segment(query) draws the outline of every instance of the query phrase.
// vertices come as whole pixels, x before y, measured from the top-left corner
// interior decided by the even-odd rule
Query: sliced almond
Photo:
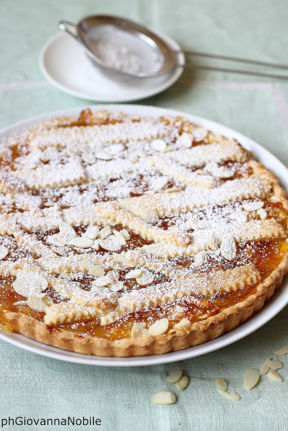
[[[95,153],[95,157],[98,159],[103,160],[111,160],[112,158],[112,156],[106,152],[102,151],[98,151],[100,152]]]
[[[113,292],[118,292],[122,290],[124,286],[123,282],[119,281],[115,281],[117,282],[113,282],[109,287]]]
[[[178,369],[171,371],[167,377],[168,382],[170,383],[174,383],[179,382],[177,381],[181,378],[182,374],[183,373],[181,369]]]
[[[142,269],[134,269],[130,270],[125,276],[125,279],[135,279],[141,276],[142,274]]]
[[[129,240],[130,239],[130,235],[128,231],[125,229],[123,229],[120,231],[122,235],[123,235],[126,240]]]
[[[283,382],[283,380],[282,376],[278,373],[277,372],[277,371],[270,369],[270,370],[267,375],[267,377],[271,380],[279,382]]]
[[[269,371],[270,367],[270,365],[271,359],[269,359],[271,358],[267,359],[265,363],[263,365],[260,370],[260,375],[264,375]]]
[[[145,221],[151,223],[156,223],[159,219],[159,215],[156,209],[151,208],[145,212]]]
[[[149,331],[150,335],[155,336],[157,336],[163,334],[167,331],[169,326],[169,322],[167,318],[163,318],[163,319],[158,320],[153,324],[149,327]]]
[[[32,309],[36,311],[43,312],[44,312],[48,304],[48,298],[46,295],[42,297],[32,295],[27,298],[27,305]]]
[[[232,168],[228,168],[224,166],[219,166],[217,162],[213,161],[210,162],[205,165],[205,169],[208,173],[216,178],[228,178],[232,177],[234,173],[234,169]]]
[[[189,327],[191,325],[190,321],[186,318],[182,318],[179,323],[174,324],[174,329]]]
[[[270,363],[270,368],[273,370],[277,370],[282,368],[283,367],[283,363],[279,360],[271,360]]]
[[[51,247],[50,247],[53,252],[58,256],[67,256],[67,252],[64,247],[66,245],[64,244],[60,246],[62,248],[59,248],[59,243],[56,248],[53,244]]]
[[[88,164],[94,164],[96,162],[96,158],[94,152],[90,150],[91,151],[86,150],[83,152],[81,152],[81,156],[82,160]]]
[[[105,152],[108,154],[113,155],[115,155],[119,153],[125,149],[123,148],[125,148],[123,144],[112,144],[105,148]]]
[[[116,251],[120,250],[122,246],[121,245],[116,239],[116,238],[109,237],[109,238],[102,240],[99,239],[98,242],[101,247],[105,250],[113,252]]]
[[[215,233],[213,232],[210,236],[208,243],[208,246],[210,250],[214,251],[218,249],[220,244],[218,239],[216,237]]]
[[[99,266],[91,266],[89,269],[89,274],[93,276],[98,277],[103,276],[105,273],[105,271],[103,267]]]
[[[167,148],[167,144],[161,139],[156,139],[151,142],[151,147],[156,151],[161,152],[165,152]]]
[[[58,234],[51,235],[47,237],[47,241],[48,243],[57,247],[63,247],[65,246],[67,242],[67,238],[58,233]],[[71,236],[70,241],[72,238]]]
[[[113,233],[117,240],[121,245],[125,245],[126,244],[126,240],[125,238],[120,231],[114,230],[113,229]]]
[[[205,252],[201,252],[197,253],[194,257],[194,260],[192,264],[191,263],[192,267],[196,268],[202,265],[204,262],[206,254]]]
[[[93,281],[92,286],[101,287],[105,287],[111,284],[111,278],[110,278],[106,275],[98,277]]]
[[[200,141],[205,139],[208,133],[207,129],[206,129],[202,127],[198,127],[198,128],[192,131],[192,134],[194,138],[196,141]]]
[[[235,259],[236,257],[237,250],[236,248],[236,244],[234,238],[230,235],[226,235],[221,242],[220,248],[220,252],[223,257],[227,260],[231,261]]]
[[[9,253],[9,249],[3,245],[0,245],[0,260],[3,260]]]
[[[73,238],[73,239],[69,241],[69,245],[79,248],[83,248],[83,249],[92,247],[94,242],[93,240],[85,236],[81,237],[79,237]]]
[[[238,401],[242,398],[240,396],[237,392],[233,392],[229,393],[217,387],[217,392],[221,395],[230,400],[234,401]]]
[[[265,209],[262,208],[257,211],[257,212],[261,219],[261,220],[265,220],[267,217],[267,213]]]
[[[176,142],[177,146],[178,144],[182,147],[186,148],[190,148],[192,144],[194,137],[193,139],[193,135],[184,132],[182,135],[177,138]]]
[[[288,354],[288,345],[284,347],[276,351],[275,350],[275,354],[279,356],[283,356],[287,354]]]
[[[225,379],[220,378],[216,378],[215,382],[218,388],[222,389],[223,391],[227,391],[228,385],[227,381],[223,380]]]
[[[182,390],[186,389],[189,384],[189,377],[184,375],[184,376],[181,377],[175,384],[175,385],[178,390]]]
[[[173,392],[167,391],[160,391],[162,392],[155,393],[152,398],[152,401],[156,404],[165,405],[174,404],[176,401],[176,396]]]
[[[92,247],[93,249],[98,250],[99,248],[99,241],[98,240],[94,240]]]
[[[64,246],[69,244],[72,239],[77,238],[77,235],[73,228],[69,223],[64,222],[59,224],[59,233],[47,237],[47,242],[58,247],[64,247]]]
[[[61,236],[64,236],[68,238],[72,238],[77,236],[76,232],[75,231],[72,226],[69,223],[63,222],[59,224],[59,229]]]
[[[248,202],[243,204],[243,208],[244,210],[249,212],[252,211],[256,211],[263,207],[264,203],[265,202],[258,201],[254,201],[256,202]]]
[[[112,281],[110,282],[118,281],[119,279],[119,272],[115,270],[112,270],[107,273],[107,277]]]
[[[59,154],[57,148],[53,147],[48,147],[44,150],[43,150],[40,156],[40,160],[44,161],[42,162],[47,162],[56,158],[58,158]]]
[[[141,285],[142,286],[146,286],[152,284],[154,280],[154,274],[151,272],[145,269],[143,269],[141,274],[140,276],[136,278],[137,284]]]
[[[254,388],[257,384],[259,380],[260,376],[259,370],[254,368],[251,368],[247,370],[244,376],[244,379],[243,386],[246,390],[250,390]]]
[[[20,270],[17,274],[16,280],[14,281],[13,286],[14,290],[19,294],[25,297],[28,297],[32,295],[38,295],[44,291],[48,286],[48,281],[44,277],[37,273],[30,271]]]
[[[110,226],[105,226],[104,229],[103,227],[99,233],[98,237],[101,239],[105,239],[110,236],[112,232]]]
[[[97,237],[99,233],[99,227],[95,225],[89,225],[87,229],[86,228],[85,236],[93,240],[95,240]]]
[[[132,339],[143,334],[147,331],[145,322],[134,322],[133,327],[132,327],[130,335]]]

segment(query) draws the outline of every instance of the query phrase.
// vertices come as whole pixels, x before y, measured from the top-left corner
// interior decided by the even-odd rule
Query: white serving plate
[[[269,321],[287,305],[288,299],[287,279],[285,279],[281,287],[261,311],[235,329],[223,335],[216,339],[194,347],[161,355],[145,356],[122,358],[91,356],[68,351],[53,347],[30,339],[20,334],[7,333],[0,330],[0,338],[18,347],[44,356],[69,362],[89,365],[119,367],[125,367],[155,365],[188,359],[208,353],[229,345],[243,338],[252,333]],[[190,120],[216,133],[235,138],[246,148],[253,151],[259,161],[274,172],[280,180],[285,189],[288,190],[288,170],[277,158],[264,148],[247,137],[225,126],[203,118],[168,109],[137,105],[93,105],[90,109],[104,109],[151,116],[170,115],[184,115]],[[79,113],[81,108],[70,110],[60,111],[35,117],[15,124],[0,131],[0,143],[10,137],[17,134],[53,117]]]
[[[147,79],[138,79],[132,80],[123,79],[117,82],[108,77],[99,69],[92,65],[78,42],[66,33],[59,33],[48,41],[41,51],[39,59],[39,65],[42,73],[47,80],[53,85],[65,92],[75,96],[93,101],[104,102],[113,102],[111,103],[133,101],[146,98],[159,93],[171,86],[181,75],[184,69],[180,68],[176,68],[166,75],[157,78]],[[174,51],[181,51],[180,46],[172,39],[168,36],[161,33],[156,33],[169,44]],[[185,64],[185,58],[182,53],[178,55],[179,64]]]

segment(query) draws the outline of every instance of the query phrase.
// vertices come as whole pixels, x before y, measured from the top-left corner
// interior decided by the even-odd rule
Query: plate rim
[[[26,337],[22,334],[8,333],[0,330],[0,338],[15,346],[39,355],[62,361],[86,365],[113,367],[128,367],[157,365],[191,359],[220,349],[230,345],[249,335],[267,323],[279,313],[288,303],[288,278],[286,278],[278,290],[259,312],[233,330],[215,339],[193,347],[160,355],[125,357],[104,357],[75,353],[48,345]],[[286,191],[288,190],[288,168],[268,150],[248,137],[222,124],[206,118],[172,109],[147,105],[131,104],[96,104],[88,106],[91,110],[104,109],[112,111],[122,110],[123,112],[154,116],[165,115],[181,115],[198,124],[228,137],[233,137],[240,141],[243,146],[253,151],[256,157],[267,158],[269,162],[267,167],[272,170],[280,167],[280,175],[278,170],[277,175]],[[0,144],[8,138],[16,135],[42,122],[58,116],[72,115],[80,112],[85,107],[76,107],[76,108],[60,110],[31,117],[8,126],[0,130]]]
[[[124,103],[131,102],[148,98],[160,93],[171,87],[181,76],[184,70],[183,68],[176,68],[167,75],[167,79],[163,81],[163,83],[151,91],[147,90],[144,95],[139,96],[115,99],[115,98],[98,99],[92,96],[91,97],[83,92],[72,89],[68,86],[63,85],[50,74],[45,66],[45,56],[48,50],[53,43],[57,42],[57,40],[66,37],[70,37],[66,33],[58,32],[45,43],[40,52],[38,60],[38,64],[41,72],[48,82],[60,90],[75,97],[99,103]],[[182,51],[181,46],[172,38],[164,33],[155,31],[153,29],[153,32],[162,38],[176,50]],[[185,55],[180,53],[179,56],[181,63],[185,65]]]

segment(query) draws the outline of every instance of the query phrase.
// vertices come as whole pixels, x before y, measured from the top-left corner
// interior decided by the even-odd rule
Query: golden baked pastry
[[[0,230],[0,323],[5,330],[18,332],[47,344],[82,353],[109,356],[125,356],[159,354],[200,344],[236,327],[261,308],[279,286],[288,267],[287,218],[288,203],[285,192],[274,175],[254,159],[252,154],[233,139],[217,136],[181,117],[150,118],[85,109],[78,117],[57,118],[8,141],[0,150],[0,185],[1,199]]]

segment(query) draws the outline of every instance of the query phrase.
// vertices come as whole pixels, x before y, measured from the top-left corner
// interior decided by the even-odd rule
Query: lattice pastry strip
[[[36,253],[39,257],[41,256],[45,256],[50,259],[54,257],[54,254],[50,247],[47,246],[40,241],[33,237],[30,233],[26,233],[23,231],[19,229],[18,229],[13,232],[13,235],[19,244],[32,252]]]
[[[51,220],[52,225],[49,225],[49,221],[42,217],[37,219],[37,228],[30,232],[25,232],[19,228],[15,233],[15,236],[22,245],[27,246],[34,251],[44,257],[51,258],[55,256],[69,256],[84,254],[108,254],[119,253],[128,249],[132,249],[140,247],[151,242],[150,240],[134,232],[126,230],[123,225],[119,224],[113,220],[95,215],[97,206],[93,208],[94,214],[88,214],[89,221],[93,223],[83,223],[83,219],[86,218],[84,212],[82,217],[75,218],[75,209],[66,213],[67,218],[71,221],[71,223],[58,221],[56,228],[54,215]],[[133,233],[133,240],[129,240]],[[163,233],[158,229],[161,235]],[[41,226],[42,222],[44,226]]]
[[[121,253],[118,255],[111,255],[105,254],[103,255],[95,254],[73,255],[68,257],[64,256],[54,256],[52,260],[49,256],[38,259],[37,264],[42,268],[52,274],[81,272],[85,274],[87,273],[92,275],[98,274],[100,268],[112,267],[118,263],[119,261],[122,262],[120,257]]]
[[[59,293],[63,298],[68,298],[72,300],[72,302],[80,304],[86,307],[90,306],[96,309],[98,312],[103,314],[114,309],[118,299],[117,294],[112,292],[105,292],[104,288],[102,292],[85,291],[76,285],[70,280],[65,279],[61,278],[57,278],[50,276],[49,280],[55,291]]]
[[[267,212],[261,208],[261,201],[249,202],[248,200],[247,206],[256,207],[260,204],[258,211],[247,213],[241,208],[241,204],[238,205],[238,212],[232,207],[227,206],[216,210],[212,207],[209,212],[199,212],[197,220],[197,213],[194,213],[196,218],[193,218],[193,212],[175,216],[170,220],[171,226],[169,224],[169,218],[160,219],[158,229],[162,229],[168,236],[164,240],[178,246],[182,246],[186,240],[186,245],[190,244],[197,247],[198,244],[209,244],[210,236],[214,235],[218,241],[229,235],[235,238],[237,242],[243,241],[249,241],[266,238],[270,239],[285,237],[286,233],[285,228],[274,219],[267,218]],[[174,234],[169,237],[168,234]]]
[[[41,230],[45,230],[54,229],[58,227],[64,221],[62,212],[56,207],[46,208],[42,210],[34,211],[27,211],[23,213],[16,215],[15,219],[18,225],[25,231],[29,232]]]
[[[119,206],[126,209],[145,220],[150,221],[151,217],[151,209],[160,217],[177,213],[190,211],[194,209],[204,207],[208,205],[222,205],[229,202],[234,201],[252,198],[263,198],[269,194],[271,187],[262,183],[257,177],[252,175],[249,179],[245,178],[237,179],[226,182],[222,185],[214,189],[208,190],[195,187],[187,188],[185,191],[176,193],[159,193],[153,196],[146,196],[124,199],[118,202]]]
[[[172,283],[164,283],[161,285],[149,287],[145,289],[137,291],[133,291],[123,295],[118,301],[118,305],[114,311],[101,319],[101,325],[106,325],[126,314],[148,307],[154,307],[163,305],[181,299],[186,296],[197,295],[212,295],[216,292],[230,292],[258,282],[260,281],[260,274],[252,263],[243,266],[237,267],[231,270],[222,271],[218,271],[208,274],[197,274],[192,276],[188,279]]]
[[[183,245],[183,246],[189,242],[189,237],[180,234],[176,234],[173,232],[169,232],[155,226],[144,221],[139,217],[134,216],[133,214],[113,204],[104,204],[102,205],[98,205],[93,208],[94,209],[88,210],[91,216],[92,212],[96,215],[113,223],[120,224],[124,227],[127,227],[144,238],[158,242],[164,241],[174,243],[177,245]]]
[[[17,206],[15,213],[19,211],[23,214],[26,214],[21,212],[24,210],[27,211],[33,211],[36,213],[40,211],[41,201],[41,197],[32,195],[29,191],[28,191],[21,193],[7,192],[6,196],[5,197],[6,201],[9,201]]]
[[[188,256],[211,248],[214,250],[220,247],[221,243],[221,239],[228,235],[230,237],[237,243],[244,241],[251,241],[255,240],[268,239],[272,240],[278,238],[286,238],[286,232],[284,228],[274,220],[255,220],[242,224],[236,225],[235,223],[233,233],[230,231],[229,227],[218,232],[212,229],[204,229],[190,234],[190,245],[183,247],[165,242],[153,243],[148,245],[144,245],[141,249],[128,251],[127,255],[131,257],[145,254],[154,256],[158,258],[170,258],[178,256]]]
[[[69,269],[66,273],[55,274],[48,276],[50,285],[63,297],[71,300],[70,302],[79,304],[85,307],[94,308],[96,311],[95,317],[109,313],[117,306],[118,300],[124,292],[132,290],[138,290],[149,285],[158,284],[165,281],[172,280],[168,273],[172,273],[174,267],[166,263],[166,268],[164,268],[163,263],[156,260],[146,260],[145,265],[138,265],[136,261],[133,265],[125,260],[112,257],[103,261],[102,266],[98,265],[97,267],[91,265],[86,274],[77,271],[81,268],[81,264]],[[54,313],[56,307],[52,307]]]
[[[98,126],[74,127],[59,127],[53,130],[43,130],[42,133],[37,133],[31,141],[31,147],[43,149],[49,146],[58,146],[67,147],[82,144],[89,144],[93,143],[97,144],[102,143],[125,143],[131,140],[135,141],[142,140],[148,140],[165,137],[170,135],[176,130],[159,121],[151,119],[137,122],[127,122]]]
[[[89,180],[99,180],[104,178],[115,177],[121,175],[125,175],[126,172],[137,172],[137,166],[130,161],[126,159],[118,159],[115,163],[115,160],[111,161],[97,161],[96,163],[92,164],[86,168],[87,176]]]
[[[209,145],[201,145],[188,149],[180,150],[162,155],[162,157],[154,160],[154,165],[158,166],[163,163],[172,161],[188,167],[205,165],[210,162],[214,162],[218,163],[230,161],[243,163],[249,160],[250,154],[234,140],[230,140],[219,143],[213,143]]]
[[[213,188],[219,185],[219,180],[210,175],[204,174],[206,173],[195,171],[197,172],[192,172],[180,165],[165,162],[163,159],[161,162],[157,163],[157,167],[162,173],[170,175],[181,183],[194,186],[201,187],[209,189]]]
[[[66,303],[53,304],[52,306],[46,308],[46,313],[44,317],[44,323],[49,326],[55,325],[59,323],[72,322],[81,320],[85,321],[96,317],[102,312],[94,307],[84,307],[76,303],[70,302]]]
[[[85,182],[85,173],[82,166],[80,161],[77,159],[72,159],[66,163],[57,166],[43,165],[39,166],[34,169],[27,169],[19,170],[14,172],[15,177],[19,178],[31,189],[40,189],[48,187],[62,186],[66,186],[72,184],[77,184]]]
[[[38,247],[37,251],[29,241],[22,240],[21,236],[23,232],[15,225],[8,223],[7,224],[3,223],[1,227],[0,238],[0,259],[1,265],[7,262],[12,262],[26,260],[30,263],[38,259],[41,254]],[[21,237],[20,241],[17,239]]]

